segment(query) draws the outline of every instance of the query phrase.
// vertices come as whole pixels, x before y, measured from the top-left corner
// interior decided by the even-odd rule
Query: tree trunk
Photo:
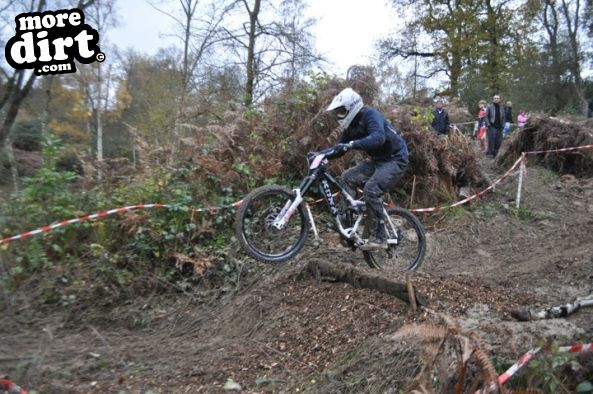
[[[490,0],[486,0],[487,14],[486,27],[488,47],[486,54],[487,57],[486,62],[486,76],[489,82],[489,87],[492,93],[499,93],[502,86],[501,87],[499,68],[500,45],[498,37],[498,29],[497,27],[500,22],[497,17],[497,13],[492,5]]]
[[[14,154],[12,143],[9,136],[6,140],[6,144],[5,149],[11,169],[11,173],[14,191],[17,192],[19,191],[19,181],[17,163]]]
[[[98,109],[97,112],[97,161],[102,162],[104,158],[103,155],[103,130],[102,117],[102,113],[101,109]]]
[[[8,86],[7,89],[14,89],[11,95],[3,106],[7,107],[5,116],[0,128],[0,149],[3,148],[18,114],[21,104],[30,91],[36,78],[35,74],[31,72],[27,82],[23,84],[25,76],[25,70],[17,70],[13,77],[16,82],[14,82],[13,86]]]
[[[552,114],[554,114],[561,109],[563,101],[561,93],[561,73],[562,75],[558,37],[558,16],[554,1],[550,0],[546,0],[544,5],[543,16],[543,23],[548,35],[549,45],[549,49],[551,57],[551,72],[554,87],[552,91],[552,94],[554,98],[554,106],[552,109]]]
[[[458,93],[459,85],[459,80],[461,76],[462,68],[462,60],[460,55],[454,52],[452,54],[452,58],[450,74],[450,93],[451,97],[457,97]]]
[[[246,1],[244,0],[244,3],[249,15],[250,21],[248,37],[248,50],[246,66],[246,73],[247,77],[244,104],[248,108],[253,102],[256,72],[255,61],[255,47],[257,35],[256,30],[257,26],[258,16],[260,9],[261,0],[255,0],[253,10],[250,10]]]
[[[567,26],[570,51],[570,64],[569,68],[573,78],[574,91],[581,106],[582,113],[586,118],[588,115],[588,103],[585,97],[583,82],[581,76],[581,49],[578,37],[579,27],[580,0],[574,0],[574,15],[572,15],[566,0],[562,0],[562,9],[565,20]]]
[[[98,66],[97,85],[98,90],[97,99],[96,117],[97,137],[97,167],[98,171],[97,174],[98,180],[101,180],[103,175],[103,131],[102,114],[103,108],[102,85],[102,67],[99,62]]]
[[[54,79],[54,75],[50,75],[44,79],[44,90],[46,94],[46,99],[41,125],[41,132],[43,137],[48,131],[48,126],[50,115],[50,107],[52,95],[52,91],[51,90]]]
[[[7,152],[9,163],[11,167],[11,172],[14,189],[17,193],[19,189],[18,178],[18,171],[9,134],[18,114],[22,102],[29,92],[36,77],[34,73],[31,73],[27,82],[23,84],[25,74],[24,70],[19,70],[15,72],[13,81],[15,85],[7,87],[9,88],[16,89],[3,105],[8,107],[4,120],[0,128],[0,152],[3,148]]]

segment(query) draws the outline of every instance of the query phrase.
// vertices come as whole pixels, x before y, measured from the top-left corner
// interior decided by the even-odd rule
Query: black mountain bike
[[[327,160],[337,153],[331,148],[323,152],[309,154],[307,158],[309,169],[308,175],[302,181],[298,189],[290,190],[282,186],[270,185],[255,189],[244,198],[237,212],[235,227],[240,242],[250,256],[263,262],[273,263],[285,261],[295,256],[303,246],[310,226],[312,226],[316,239],[320,239],[309,207],[303,197],[316,183],[333,218],[332,228],[339,233],[343,241],[354,249],[363,247],[370,236],[372,226],[366,218],[366,202],[353,198],[326,170]],[[363,250],[364,259],[371,268],[387,268],[415,270],[421,265],[426,251],[426,239],[423,227],[417,218],[406,209],[384,207],[384,217],[388,238],[386,249]],[[341,202],[337,205],[330,184],[341,193]]]

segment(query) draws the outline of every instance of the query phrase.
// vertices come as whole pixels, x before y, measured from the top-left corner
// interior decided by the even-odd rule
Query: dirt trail
[[[137,300],[84,325],[72,327],[65,316],[34,318],[25,306],[15,315],[22,325],[5,320],[0,325],[5,353],[18,359],[0,358],[0,369],[22,379],[20,385],[46,393],[90,392],[221,393],[225,384],[235,382],[248,392],[380,392],[387,387],[401,387],[400,375],[414,373],[413,365],[402,364],[406,354],[390,336],[406,322],[426,320],[431,314],[425,311],[413,316],[405,303],[376,291],[353,288],[349,285],[315,280],[303,270],[310,259],[317,258],[366,269],[361,255],[344,250],[329,233],[323,231],[324,244],[317,252],[307,247],[294,262],[265,269],[263,277],[234,297],[219,299],[206,306],[188,295]],[[541,307],[561,304],[593,292],[593,179],[562,178],[540,167],[530,166],[525,180],[522,209],[513,210],[517,184],[513,176],[468,209],[453,209],[433,226],[427,226],[429,252],[413,283],[429,298],[431,311],[451,317],[465,330],[478,332],[490,352],[513,359],[546,338],[555,338],[560,345],[593,338],[593,308],[584,309],[565,319],[516,323],[508,312],[519,306]],[[484,170],[492,179],[503,171],[490,160],[484,161]],[[386,276],[402,279],[400,274],[385,272]],[[426,224],[436,220],[420,217]]]

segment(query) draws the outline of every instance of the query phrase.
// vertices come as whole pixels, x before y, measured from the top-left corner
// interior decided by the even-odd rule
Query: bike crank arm
[[[353,226],[349,228],[344,228],[339,220],[337,221],[338,227],[338,231],[345,237],[353,241],[357,247],[361,246],[366,242],[360,238],[357,231],[360,224],[362,220],[362,216],[358,216]]]

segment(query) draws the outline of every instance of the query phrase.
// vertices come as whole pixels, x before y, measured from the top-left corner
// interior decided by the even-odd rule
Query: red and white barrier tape
[[[593,351],[593,343],[588,343],[590,344],[574,344],[570,346],[560,347],[558,349],[559,352],[565,352],[576,353],[580,352]]]
[[[539,346],[538,348],[532,349],[527,352],[520,357],[513,365],[498,377],[498,384],[502,385],[508,381],[516,372],[530,361],[541,349]]]
[[[122,207],[114,209],[101,211],[97,213],[59,222],[45,226],[13,236],[2,239],[0,239],[0,244],[7,243],[20,239],[29,237],[51,231],[57,228],[63,227],[71,224],[83,222],[105,217],[114,214],[139,209],[162,208],[170,208],[174,205],[158,204],[142,204]],[[241,204],[243,200],[240,200],[228,206],[204,208],[191,208],[191,212],[210,212],[230,207],[235,207]]]
[[[158,204],[142,204],[138,205],[134,205],[108,210],[104,210],[97,213],[59,222],[45,226],[13,236],[2,239],[0,239],[0,244],[7,243],[16,240],[48,232],[57,228],[66,226],[72,224],[102,218],[109,215],[137,209],[159,208],[166,207],[166,205]]]
[[[593,144],[589,144],[591,145],[584,145],[575,147],[561,148],[549,150],[539,151],[535,151],[523,152],[523,154],[533,154],[550,153],[554,153],[571,151],[585,149],[589,149],[593,148]]]
[[[519,158],[501,177],[496,180],[489,186],[483,190],[471,196],[457,202],[448,206],[438,207],[425,208],[415,209],[410,209],[410,211],[415,212],[438,212],[444,209],[450,208],[464,204],[474,199],[479,197],[488,191],[492,189],[510,175],[513,170],[520,164],[522,158]]]
[[[538,353],[543,349],[539,347],[530,350],[524,354],[508,369],[498,377],[498,384],[502,385],[508,381],[519,369],[525,365]],[[593,351],[593,342],[588,344],[574,344],[570,346],[566,346],[557,348],[558,353],[577,353],[582,352]],[[496,389],[496,385],[492,384],[490,387],[491,390]],[[482,393],[484,390],[479,390],[474,394]]]

